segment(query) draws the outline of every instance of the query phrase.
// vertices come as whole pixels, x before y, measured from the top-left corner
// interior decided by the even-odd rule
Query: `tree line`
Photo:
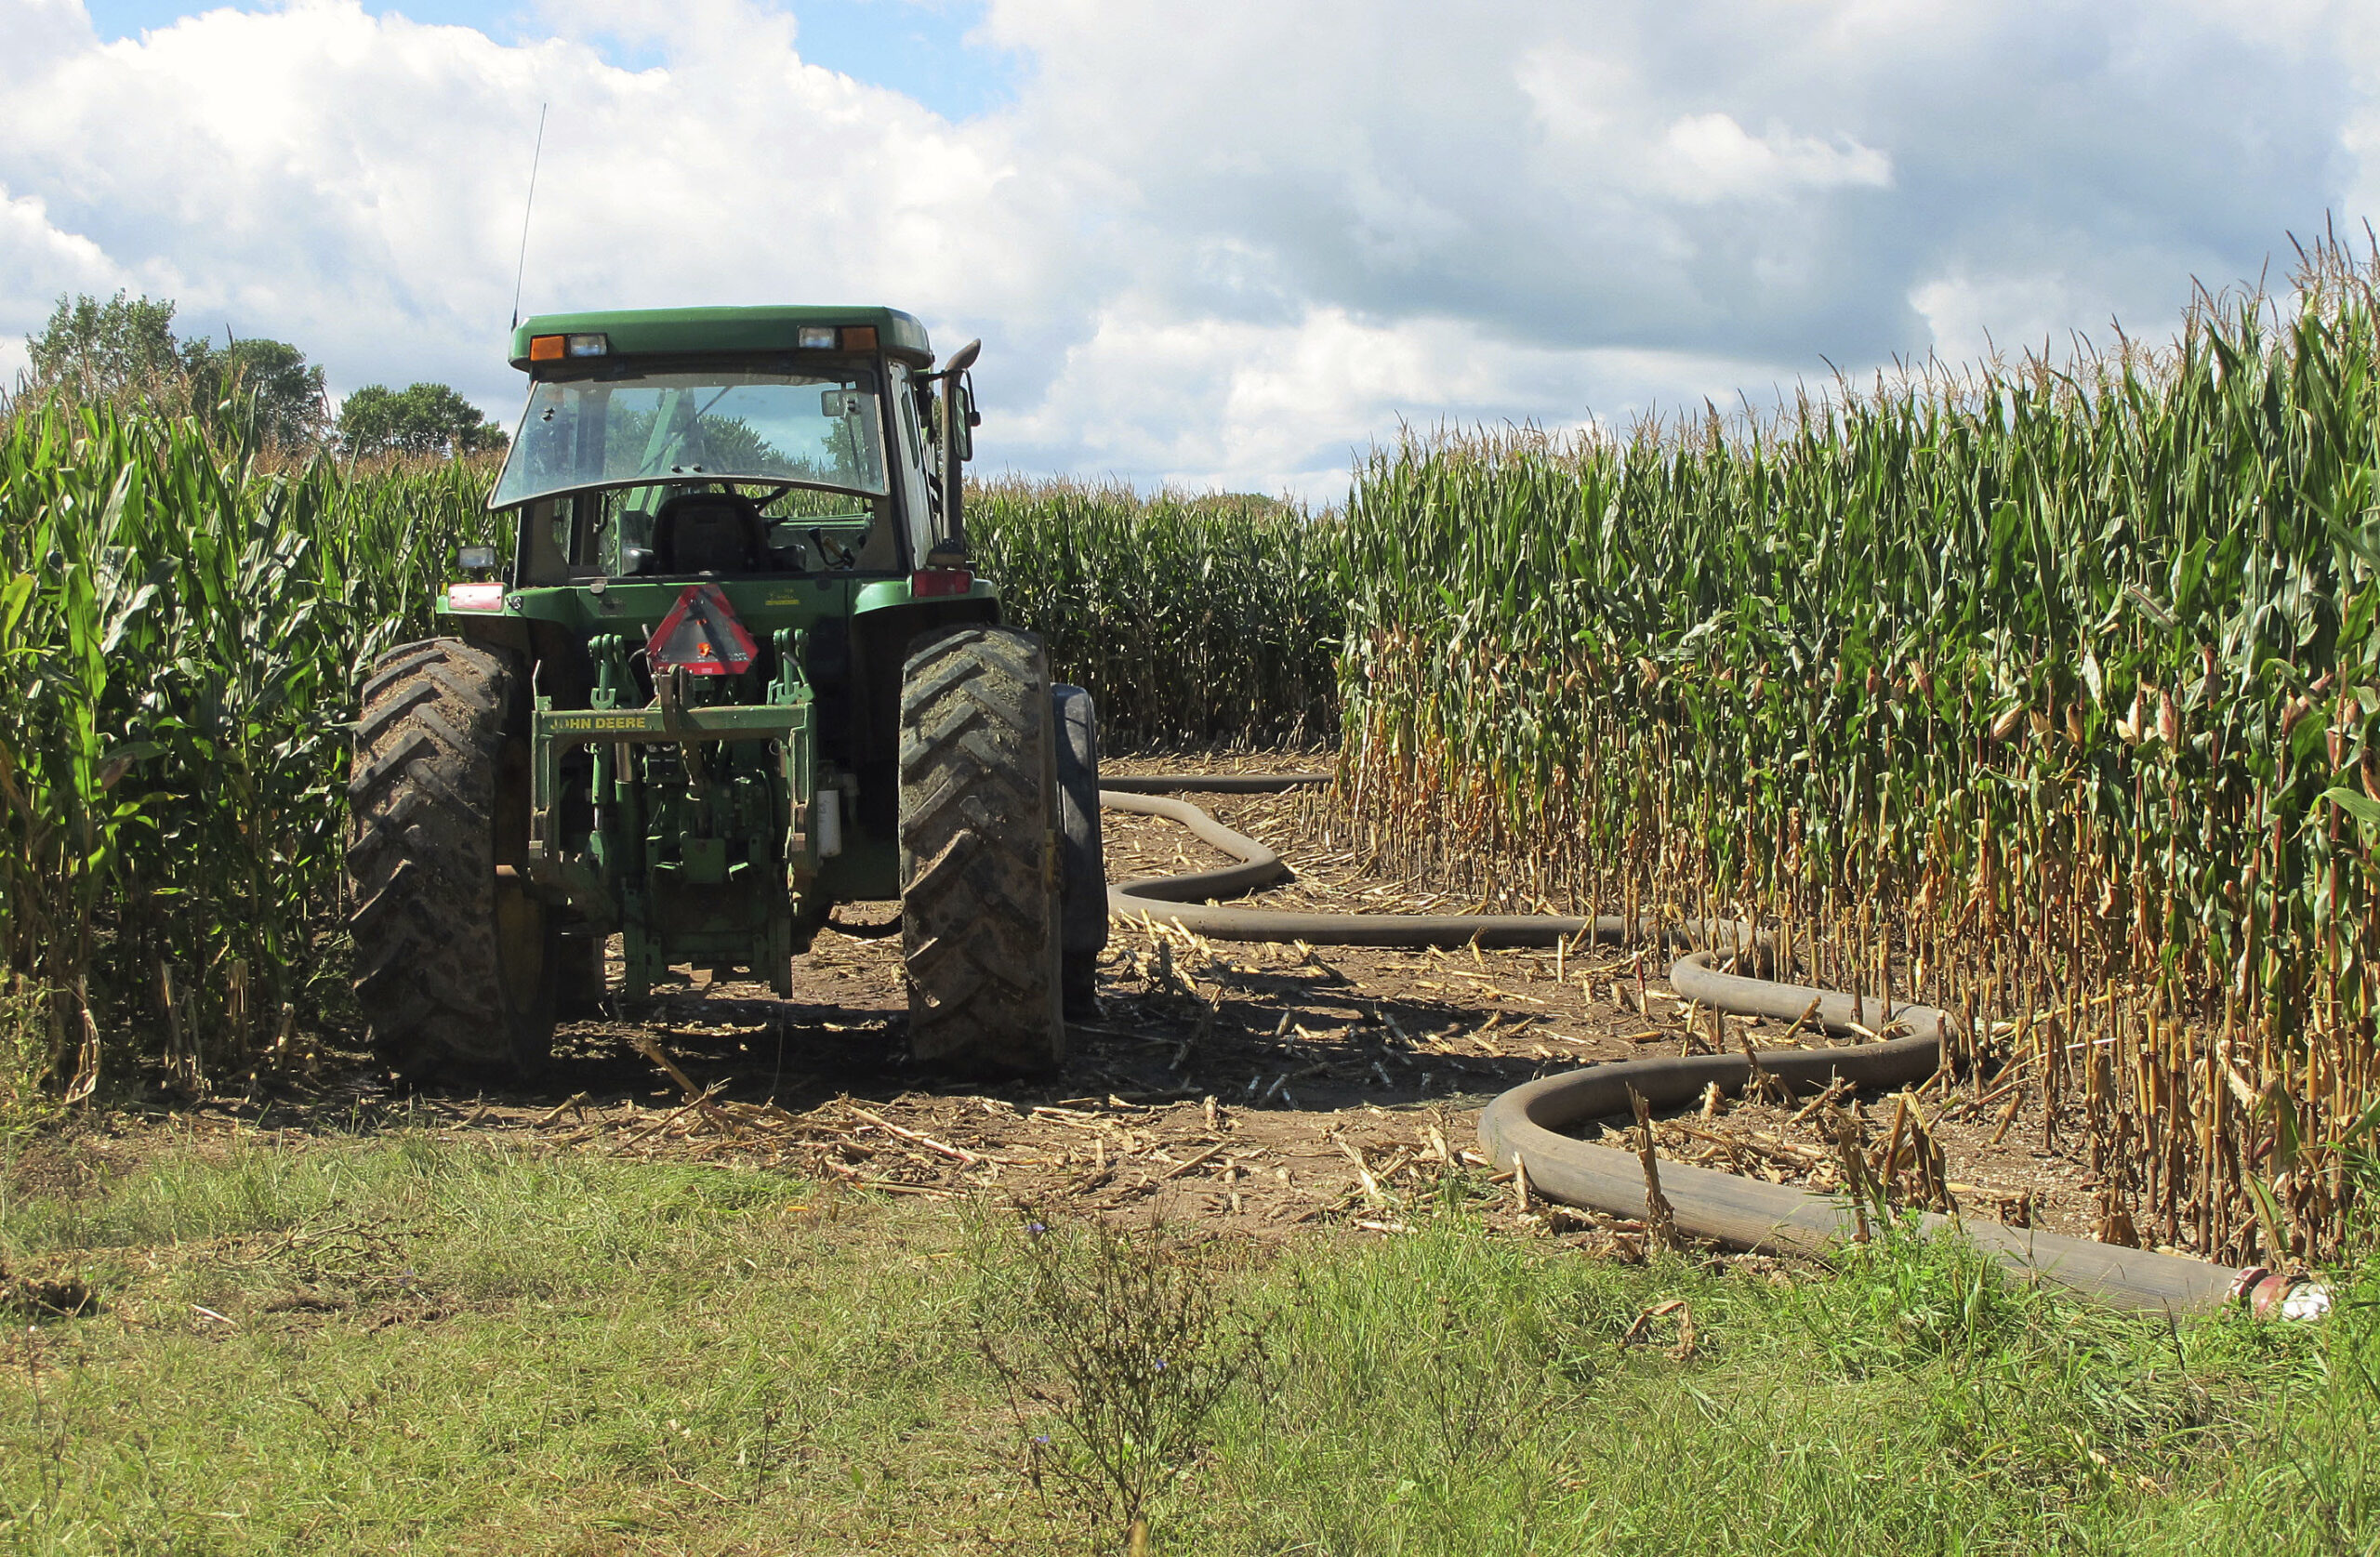
[[[456,456],[503,448],[508,435],[452,387],[419,381],[401,389],[381,384],[362,385],[333,407],[326,392],[324,370],[291,343],[262,337],[178,336],[174,328],[175,302],[119,293],[104,302],[88,295],[61,296],[43,329],[27,341],[29,366],[19,386],[20,397],[182,405],[203,412],[223,409],[245,413],[263,438],[286,449],[324,448],[352,458],[394,454]]]

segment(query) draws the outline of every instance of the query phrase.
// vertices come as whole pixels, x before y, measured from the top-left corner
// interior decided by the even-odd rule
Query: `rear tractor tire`
[[[439,639],[402,646],[381,658],[364,685],[350,786],[351,820],[347,863],[356,905],[350,918],[359,1002],[369,1020],[372,1047],[393,1068],[416,1079],[447,1072],[523,1078],[541,1066],[550,1049],[562,955],[555,916],[526,892],[516,872],[525,864],[529,796],[525,677],[513,657],[458,640]]]
[[[1003,628],[972,627],[948,633],[915,648],[905,664],[900,709],[899,860],[902,887],[904,958],[908,982],[913,1057],[963,1070],[1009,1075],[1047,1073],[1062,1063],[1065,1047],[1061,1005],[1062,899],[1061,810],[1051,686],[1042,646],[1029,635]]]

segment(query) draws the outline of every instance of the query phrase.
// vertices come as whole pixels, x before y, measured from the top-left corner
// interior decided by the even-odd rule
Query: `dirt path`
[[[402,1095],[362,1068],[295,1111],[492,1133],[556,1149],[705,1157],[774,1165],[895,1194],[955,1197],[990,1192],[1094,1209],[1202,1219],[1263,1236],[1325,1220],[1391,1232],[1414,1195],[1454,1193],[1509,1208],[1475,1151],[1476,1111],[1493,1095],[1530,1077],[1587,1063],[1710,1047],[1713,1022],[1667,989],[1661,959],[1630,951],[1408,951],[1209,943],[1178,931],[1117,924],[1101,976],[1102,1021],[1075,1027],[1064,1074],[1042,1085],[959,1084],[907,1065],[897,938],[866,935],[894,922],[891,904],[845,911],[854,935],[828,930],[795,966],[795,998],[780,1003],[757,985],[692,979],[632,1009],[563,1029],[546,1082],[514,1093]],[[2081,1164],[2047,1148],[2036,1100],[1968,1081],[1918,1097],[1964,1211],[2084,1234],[2098,1231],[2094,1185]],[[1201,798],[1222,821],[1280,850],[1298,878],[1248,902],[1331,911],[1462,911],[1472,906],[1364,875],[1328,836],[1317,799],[1292,795]],[[1833,1147],[1801,1107],[1723,1102],[1659,1124],[1663,1156],[1827,1189],[1841,1181]],[[1111,879],[1224,864],[1171,822],[1112,812],[1104,823]],[[1633,1253],[1636,1224],[1539,1207],[1535,1212],[1593,1247]],[[1778,1024],[1726,1020],[1727,1045],[1798,1042]],[[207,1115],[215,1123],[290,1124],[287,1100]],[[1898,1104],[1869,1098],[1858,1108],[1879,1157]],[[1252,772],[1299,766],[1298,759],[1251,757],[1233,764]]]

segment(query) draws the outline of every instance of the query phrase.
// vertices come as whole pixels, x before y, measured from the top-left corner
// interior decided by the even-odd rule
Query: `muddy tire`
[[[1082,688],[1061,684],[1052,689],[1058,781],[1061,799],[1062,907],[1062,981],[1064,1014],[1069,1022],[1094,1022],[1103,1015],[1096,996],[1096,964],[1108,941],[1109,921],[1098,794],[1098,743],[1095,707],[1091,694]]]
[[[381,658],[364,686],[350,785],[351,818],[347,864],[355,904],[350,919],[357,993],[377,1053],[409,1077],[457,1073],[518,1078],[536,1072],[550,1049],[560,958],[554,917],[513,882],[498,882],[497,866],[525,864],[529,783],[524,678],[511,657],[451,638],[403,645]]]
[[[1038,639],[1008,629],[975,627],[947,633],[914,649],[904,666],[900,724],[899,858],[912,1051],[918,1059],[972,1072],[1012,1075],[1046,1073],[1063,1062],[1065,1036],[1061,1015],[1061,865],[1057,838],[1059,806],[1052,700],[1046,659]]]

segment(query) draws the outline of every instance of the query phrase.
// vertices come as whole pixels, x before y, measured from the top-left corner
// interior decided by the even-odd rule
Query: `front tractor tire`
[[[549,1052],[562,955],[554,917],[524,890],[529,791],[525,677],[513,657],[453,638],[403,645],[381,658],[364,685],[350,786],[351,820],[347,863],[355,904],[350,920],[358,996],[376,1052],[401,1073],[415,1078],[456,1073],[519,1078],[535,1073]]]
[[[1051,685],[1039,640],[1012,629],[975,627],[950,632],[915,649],[905,664],[900,709],[899,856],[905,965],[909,987],[913,1057],[980,1074],[1026,1075],[1051,1072],[1063,1062],[1060,802]]]

